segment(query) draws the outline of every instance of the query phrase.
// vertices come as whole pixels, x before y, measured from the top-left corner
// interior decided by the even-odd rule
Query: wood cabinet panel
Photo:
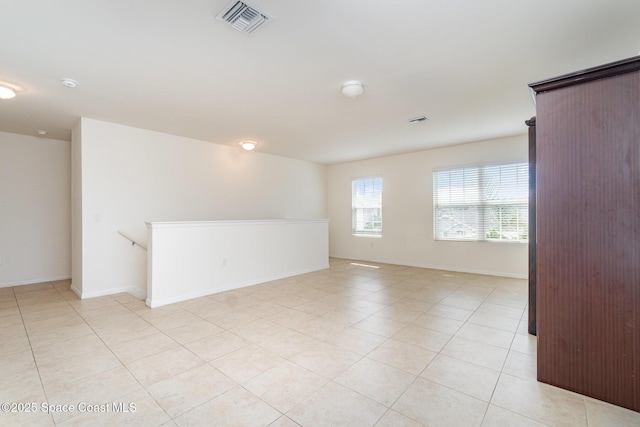
[[[640,71],[634,70],[626,61],[624,73],[612,73],[546,90],[538,86],[536,132],[536,246],[538,365],[538,380],[635,410],[640,412]]]

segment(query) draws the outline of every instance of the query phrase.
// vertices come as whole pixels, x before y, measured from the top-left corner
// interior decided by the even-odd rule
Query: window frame
[[[529,197],[529,178],[528,169],[530,164],[526,161],[512,161],[510,162],[491,162],[433,168],[432,172],[433,206],[433,240],[438,241],[467,242],[516,243],[527,244],[529,239],[528,209]],[[455,194],[456,197],[467,197],[466,189],[470,189],[469,193],[476,193],[477,201],[468,201],[446,202],[444,197],[439,197],[439,180],[436,175],[443,172],[448,173],[450,179],[453,172],[476,169],[478,176],[475,187],[463,185],[463,190]],[[476,220],[468,222],[463,220],[459,225],[472,229],[475,224],[476,237],[443,237],[444,230],[440,228],[441,210],[448,208],[452,209],[472,209],[471,216],[476,216]],[[502,168],[509,167],[515,169],[511,173],[516,190],[503,190],[507,187],[498,186],[498,193],[518,193],[518,198],[492,199],[486,194],[490,189],[490,178],[486,180],[484,175],[490,175],[489,170],[498,168],[502,179]],[[496,208],[506,208],[507,213],[512,217],[510,222],[499,220],[499,230],[487,226],[492,223],[490,215],[498,213],[503,216],[505,210]],[[504,231],[510,227],[502,226],[516,223],[514,230]],[[489,233],[496,233],[500,238],[488,238]],[[514,234],[516,238],[506,238],[506,234]]]
[[[368,237],[381,238],[383,230],[382,223],[383,213],[382,215],[383,195],[383,175],[374,175],[352,178],[351,183],[351,197],[352,201],[351,210],[351,228],[352,236],[361,237]],[[379,180],[379,202],[375,206],[371,206],[375,201],[376,196],[372,195],[367,199],[360,198],[360,204],[356,206],[356,184],[361,182],[363,186],[371,185],[373,189],[372,194],[376,191],[376,185],[374,181]],[[365,230],[367,224],[373,221],[379,222],[379,227],[375,228],[370,231]],[[376,219],[376,213],[365,214],[365,210],[378,210]],[[364,226],[357,227],[364,222]],[[369,218],[375,218],[372,220]]]

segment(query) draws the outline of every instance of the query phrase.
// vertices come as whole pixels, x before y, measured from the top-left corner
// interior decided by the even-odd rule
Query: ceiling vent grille
[[[255,7],[241,1],[231,1],[216,17],[216,18],[227,23],[237,30],[246,33],[251,33],[257,29],[269,20],[271,16],[259,10]]]

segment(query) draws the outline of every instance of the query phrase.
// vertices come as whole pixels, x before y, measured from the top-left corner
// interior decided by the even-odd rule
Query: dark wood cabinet
[[[538,338],[538,380],[640,412],[640,56],[529,85],[536,93],[536,115],[534,135],[535,174],[534,231],[533,239],[534,261],[534,325]]]

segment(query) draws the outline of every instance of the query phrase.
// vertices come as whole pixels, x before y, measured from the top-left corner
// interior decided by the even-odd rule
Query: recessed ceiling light
[[[244,140],[246,141],[241,141],[239,144],[243,149],[249,151],[253,150],[257,146],[257,142],[250,140]]]
[[[37,130],[37,134],[40,136],[46,136],[48,132],[45,130]]]
[[[76,88],[78,84],[75,80],[67,78],[62,78],[61,81],[64,86],[71,88]]]
[[[0,99],[5,100],[11,99],[15,97],[16,95],[15,91],[12,89],[4,86],[0,86]]]

